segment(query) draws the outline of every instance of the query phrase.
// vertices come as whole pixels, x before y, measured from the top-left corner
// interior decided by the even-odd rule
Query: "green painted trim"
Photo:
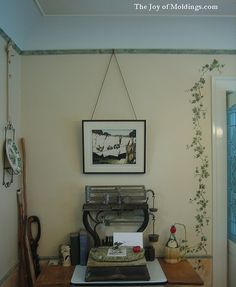
[[[111,54],[113,50],[111,49],[68,49],[63,50],[59,49],[57,50],[28,50],[22,51],[22,55],[26,56],[31,55],[65,55],[82,54]],[[117,53],[117,50],[116,51]]]
[[[3,281],[4,283],[15,271],[18,267],[19,262],[18,264],[18,262],[14,264],[15,265],[11,267],[7,272],[0,280],[0,287],[2,283],[3,285]]]
[[[195,55],[236,55],[236,49],[231,50],[221,49],[131,49],[75,49],[63,49],[41,50],[21,50],[9,36],[0,28],[0,36],[7,42],[12,41],[12,46],[18,54],[25,56],[38,55],[63,55],[86,54],[111,54],[113,50],[116,54],[172,54]]]
[[[114,49],[114,53],[121,54],[181,54],[186,55],[184,54],[191,55],[236,55],[236,50],[231,50],[211,49]],[[38,55],[64,55],[85,54],[111,54],[113,50],[113,49],[73,49],[69,50],[65,49],[66,50],[26,50],[21,52],[21,55],[25,56]]]

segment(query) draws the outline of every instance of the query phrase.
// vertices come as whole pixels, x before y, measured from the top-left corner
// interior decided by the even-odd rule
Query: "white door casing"
[[[213,270],[212,287],[227,287],[227,149],[226,107],[226,91],[236,90],[236,77],[213,77],[212,80],[212,163],[213,197]]]

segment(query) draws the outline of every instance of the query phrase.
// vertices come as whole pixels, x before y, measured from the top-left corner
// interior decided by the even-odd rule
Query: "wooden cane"
[[[22,160],[23,166],[22,171],[23,177],[22,190],[18,190],[17,193],[18,215],[18,238],[19,260],[19,281],[20,287],[29,287],[29,283],[27,282],[29,281],[27,269],[27,262],[25,242],[26,229],[27,215],[27,207],[25,189],[26,184],[25,169],[25,147],[24,140],[22,137],[20,140],[22,155]]]
[[[27,267],[26,254],[25,244],[26,224],[26,218],[24,215],[24,208],[22,202],[22,195],[20,190],[18,190],[17,193],[18,214],[18,240],[19,260],[19,286],[22,287],[28,287],[28,276]]]
[[[26,188],[26,155],[25,146],[25,142],[24,138],[21,138],[20,141],[22,153],[22,159],[23,165],[22,174],[23,178],[22,187],[22,193],[24,204],[24,208],[25,216],[27,216],[27,205]]]
[[[22,154],[23,169],[22,172],[23,176],[22,191],[18,193],[18,198],[20,214],[19,213],[20,221],[19,239],[20,259],[20,284],[22,283],[21,287],[34,287],[36,279],[35,278],[35,273],[32,256],[28,235],[28,229],[27,231],[28,226],[27,222],[28,220],[27,213],[27,209],[26,186],[26,161],[25,144],[24,137],[20,139]]]

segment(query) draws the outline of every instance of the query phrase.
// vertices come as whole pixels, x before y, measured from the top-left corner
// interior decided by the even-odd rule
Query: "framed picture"
[[[145,173],[146,163],[146,120],[85,120],[82,123],[83,149],[83,173],[90,173],[113,174],[116,173]]]

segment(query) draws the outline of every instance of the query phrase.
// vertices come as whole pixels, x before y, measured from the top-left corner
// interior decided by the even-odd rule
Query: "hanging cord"
[[[104,83],[107,76],[107,75],[111,62],[114,52],[112,52],[112,53],[109,60],[108,66],[107,66],[105,74],[100,88],[98,96],[96,102],[95,106],[93,110],[91,120],[92,120],[96,109],[98,104],[99,98],[100,98]]]
[[[11,129],[12,125],[10,115],[10,86],[9,81],[11,78],[10,66],[11,62],[11,57],[13,56],[10,52],[12,45],[11,41],[9,41],[6,48],[7,58],[7,64],[6,71],[7,75],[6,88],[7,91],[6,92],[7,96],[6,101],[6,116],[8,125]]]
[[[107,74],[108,73],[112,58],[114,56],[115,59],[118,67],[119,72],[121,76],[123,84],[125,88],[128,98],[134,114],[135,120],[137,120],[137,117],[133,104],[128,90],[122,73],[118,60],[114,51],[115,50],[113,50],[109,60],[108,66],[107,66],[105,74],[100,88],[98,96],[96,101],[95,106],[92,113],[91,120],[93,119],[95,111],[97,107],[101,94],[105,80],[106,80]]]
[[[135,117],[135,120],[137,120],[137,116],[132,102],[131,99],[129,92],[127,88],[127,86],[124,79],[119,63],[117,58],[114,52],[114,57],[116,61],[117,65],[119,69],[120,74],[125,88],[126,90],[127,95],[131,106]]]

